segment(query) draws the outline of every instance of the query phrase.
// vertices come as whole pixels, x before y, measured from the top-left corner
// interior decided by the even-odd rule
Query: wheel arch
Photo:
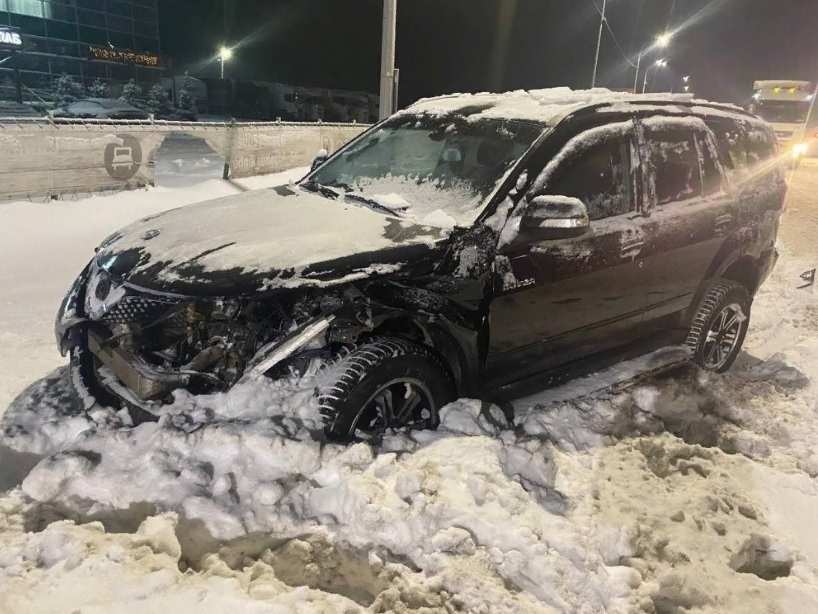
[[[745,255],[730,263],[719,275],[719,277],[736,282],[744,286],[752,297],[754,296],[759,286],[762,266],[760,260],[748,255]]]
[[[454,380],[459,395],[469,395],[476,393],[479,368],[477,357],[477,333],[453,326],[445,326],[440,323],[421,319],[407,313],[389,315],[372,330],[373,336],[391,336],[421,343],[438,356],[449,370]]]
[[[696,294],[685,316],[685,322],[689,323],[692,318],[708,287],[717,279],[725,279],[736,282],[744,286],[752,298],[756,293],[761,283],[763,264],[761,256],[757,257],[744,251],[740,251],[731,246],[725,246],[724,250],[715,258],[706,276],[702,281]]]

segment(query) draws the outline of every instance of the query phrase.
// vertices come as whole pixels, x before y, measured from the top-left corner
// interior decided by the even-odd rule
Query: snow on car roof
[[[670,102],[679,104],[676,111],[700,114],[719,111],[746,115],[745,111],[737,106],[698,100],[689,94],[635,94],[628,92],[617,92],[602,88],[587,90],[575,90],[565,87],[536,90],[520,90],[504,93],[488,93],[458,94],[422,99],[406,109],[404,113],[442,116],[453,115],[467,115],[471,120],[490,119],[509,119],[534,121],[549,125],[554,125],[570,114],[584,108],[600,105],[616,106],[617,110],[631,110],[630,104],[639,103],[641,109],[654,102],[657,110],[667,110]],[[696,104],[695,111],[691,111],[692,104]]]

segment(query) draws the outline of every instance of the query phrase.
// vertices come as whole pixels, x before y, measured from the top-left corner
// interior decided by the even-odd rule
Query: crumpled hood
[[[112,235],[101,246],[97,261],[117,279],[151,290],[203,296],[232,296],[291,287],[334,285],[377,275],[394,274],[409,267],[430,266],[445,237],[442,230],[396,218],[355,203],[331,199],[293,187],[284,187],[254,191],[180,208],[141,220]]]

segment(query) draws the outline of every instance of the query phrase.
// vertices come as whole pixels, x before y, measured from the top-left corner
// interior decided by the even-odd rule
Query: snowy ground
[[[808,164],[796,175],[782,233],[783,259],[756,301],[746,351],[731,374],[715,377],[686,368],[617,393],[592,392],[601,388],[582,381],[518,403],[516,428],[505,427],[497,409],[462,400],[446,409],[442,431],[413,438],[392,438],[377,452],[364,445],[343,448],[316,441],[317,421],[311,381],[275,383],[199,400],[181,397],[161,423],[123,429],[121,417],[102,410],[84,414],[66,396],[62,370],[38,380],[60,364],[51,340],[51,318],[58,299],[103,234],[133,217],[232,190],[218,182],[178,191],[163,189],[73,203],[0,205],[7,237],[0,243],[3,287],[15,289],[0,302],[0,407],[35,382],[8,410],[0,455],[0,496],[0,614],[71,612],[245,612],[641,612],[662,614],[818,611],[818,335],[818,311],[813,288],[799,289],[801,273],[818,262],[818,164]],[[599,384],[617,381],[628,365],[598,375]],[[33,243],[30,228],[43,234]]]

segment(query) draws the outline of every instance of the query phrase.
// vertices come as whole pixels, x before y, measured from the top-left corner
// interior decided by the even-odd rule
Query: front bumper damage
[[[138,350],[125,343],[121,343],[105,318],[115,314],[116,303],[105,304],[103,309],[98,309],[99,301],[89,307],[85,292],[95,292],[99,271],[92,262],[80,275],[62,302],[55,324],[55,335],[58,347],[63,355],[72,354],[72,362],[82,363],[83,389],[92,392],[101,390],[105,397],[113,396],[116,400],[155,413],[175,390],[186,388],[194,381],[208,381],[216,390],[226,388],[225,384],[214,375],[207,372],[208,367],[222,357],[221,350],[218,346],[209,347],[181,368],[166,368],[147,361]],[[262,377],[272,369],[309,346],[323,342],[335,315],[323,314],[291,330],[259,348],[249,361],[238,383]],[[128,298],[136,300],[140,289],[128,287]],[[124,298],[126,293],[119,291],[121,286],[115,289]]]

